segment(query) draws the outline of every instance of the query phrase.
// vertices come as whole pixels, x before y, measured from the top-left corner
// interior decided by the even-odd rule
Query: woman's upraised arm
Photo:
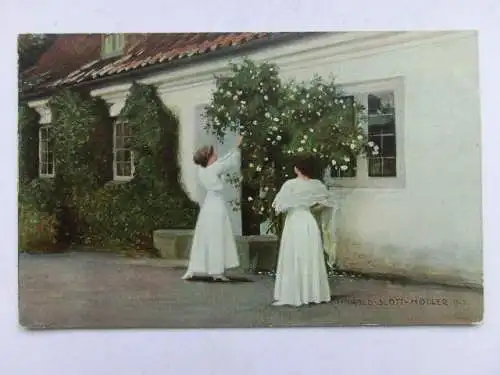
[[[214,162],[211,166],[217,175],[219,175],[231,169],[235,168],[239,168],[241,164],[241,154],[240,147],[242,142],[242,138],[243,137],[239,136],[237,142],[236,147],[220,158]]]

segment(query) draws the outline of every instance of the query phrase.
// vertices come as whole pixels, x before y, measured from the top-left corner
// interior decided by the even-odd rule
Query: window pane
[[[124,170],[123,166],[124,164],[120,162],[119,162],[117,163],[116,164],[116,175],[119,176],[123,176]]]
[[[118,149],[124,148],[124,138],[121,136],[117,136],[115,140],[115,147]]]
[[[131,148],[131,143],[132,137],[128,136],[123,138],[124,142],[123,140],[123,148]]]
[[[380,152],[381,156],[388,157],[395,157],[396,155],[396,140],[395,136],[388,135],[390,136],[383,136],[382,138],[382,142],[380,145]]]
[[[386,158],[380,157],[382,158],[369,158],[369,177],[397,177],[396,164],[396,158]]]
[[[117,122],[115,125],[115,131],[116,137],[120,137],[123,136],[123,123]]]
[[[395,133],[395,122],[394,115],[370,115],[368,119],[368,125],[370,133]]]
[[[397,175],[396,168],[396,159],[394,158],[384,158],[383,169],[383,175],[386,177],[394,177]]]
[[[47,165],[47,174],[54,174],[54,164],[51,162],[50,161]]]
[[[131,159],[131,151],[129,150],[120,150],[116,151],[116,157],[115,159],[117,163],[122,162],[129,162]]]
[[[123,166],[123,175],[126,176],[131,176],[131,164],[130,162],[128,163],[124,163]]]
[[[130,162],[131,158],[131,151],[129,150],[125,150],[123,151],[124,155],[124,161],[129,162]]]
[[[370,158],[369,161],[369,176],[372,177],[378,177],[382,176],[382,162],[383,164],[382,158]]]
[[[122,131],[124,136],[130,136],[131,134],[130,125],[126,123],[121,124],[123,125],[123,129]]]
[[[382,92],[380,93],[373,93],[368,95],[368,115],[377,114],[394,114],[394,96],[393,92]]]

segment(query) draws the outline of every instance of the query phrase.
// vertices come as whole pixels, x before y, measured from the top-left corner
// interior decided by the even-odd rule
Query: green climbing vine
[[[55,177],[51,179],[27,178],[22,184],[20,198],[31,211],[44,212],[52,221],[36,222],[37,218],[29,215],[32,224],[27,221],[20,223],[24,228],[33,227],[32,237],[40,237],[40,232],[50,234],[50,243],[83,244],[96,248],[150,248],[152,244],[152,231],[161,228],[193,228],[197,209],[180,187],[177,164],[178,120],[172,112],[164,106],[152,86],[134,84],[123,109],[116,120],[127,123],[131,130],[130,147],[134,156],[135,171],[133,179],[126,182],[113,181],[113,126],[115,120],[109,117],[106,103],[83,92],[63,89],[49,101],[52,114],[52,141],[54,145],[55,165]],[[19,143],[26,165],[35,156],[26,151],[38,146],[38,136],[35,142],[27,142],[30,138],[20,135],[28,123],[37,123],[32,112],[24,112],[20,119]],[[47,248],[47,240],[29,248]]]

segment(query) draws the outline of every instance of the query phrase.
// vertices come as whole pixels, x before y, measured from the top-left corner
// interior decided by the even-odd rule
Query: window
[[[113,171],[115,180],[130,180],[134,175],[134,156],[130,146],[131,134],[129,125],[124,122],[115,122],[114,129],[114,148]]]
[[[386,92],[369,93],[367,100],[367,123],[369,140],[375,143],[379,148],[379,154],[375,156],[369,156],[368,161],[368,177],[396,177],[397,173],[396,162],[396,128],[394,98],[394,91],[384,91]]]
[[[125,36],[122,34],[104,34],[102,39],[101,54],[101,58],[108,58],[118,56],[122,54],[124,49],[125,41]]]
[[[53,130],[52,125],[47,125],[39,128],[39,175],[42,177],[54,177],[55,173],[54,147]]]
[[[401,76],[381,80],[342,85],[343,91],[354,96],[356,103],[361,106],[361,111],[355,111],[359,116],[355,120],[356,126],[362,127],[368,136],[368,140],[378,146],[378,154],[357,158],[354,164],[355,172],[350,175],[331,174],[332,178],[327,180],[328,184],[335,187],[358,188],[403,188],[405,184],[404,145],[404,80]],[[336,178],[338,177],[351,177],[349,178]]]

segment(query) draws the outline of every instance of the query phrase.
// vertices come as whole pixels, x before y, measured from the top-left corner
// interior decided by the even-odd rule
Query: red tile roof
[[[117,75],[126,72],[139,70],[145,67],[161,64],[167,64],[177,60],[190,60],[193,56],[208,55],[215,51],[224,49],[231,50],[231,46],[236,51],[239,46],[255,40],[275,40],[292,33],[171,33],[167,34],[126,34],[126,44],[124,54],[118,57],[106,59],[101,59],[101,46],[102,34],[66,34],[58,36],[52,45],[40,58],[35,66],[22,73],[23,81],[28,84],[23,87],[23,94],[29,94],[34,92],[41,93],[48,90]]]

